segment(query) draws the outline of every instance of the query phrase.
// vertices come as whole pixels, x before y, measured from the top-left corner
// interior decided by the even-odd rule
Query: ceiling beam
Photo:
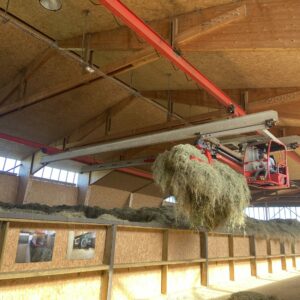
[[[168,101],[170,98],[172,102],[176,103],[180,103],[188,105],[203,106],[211,108],[219,109],[223,106],[218,103],[215,99],[203,90],[197,89],[195,90],[176,90],[146,91],[142,91],[141,94],[146,97],[162,101]]]
[[[288,104],[292,104],[300,102],[300,91],[295,91],[297,92],[288,93],[272,97],[266,99],[248,103],[248,107],[247,110],[249,113],[267,110],[277,108]]]
[[[175,38],[174,44],[179,47],[183,46],[189,43],[193,40],[202,36],[220,29],[229,24],[236,21],[240,20],[246,16],[246,4],[238,4],[239,6],[235,8],[229,10],[219,15],[199,24],[196,23],[192,24],[188,17],[185,17],[185,21],[190,23],[189,28],[178,33]],[[182,21],[179,16],[178,22],[182,22]],[[218,6],[214,8],[218,10]]]
[[[145,49],[147,50],[142,50],[127,57],[118,61],[103,67],[101,72],[96,70],[94,73],[88,73],[84,74],[80,77],[74,80],[69,80],[58,84],[54,86],[41,91],[36,93],[32,95],[27,95],[19,102],[12,103],[8,103],[0,108],[0,116],[25,108],[53,97],[72,90],[98,80],[100,80],[109,76],[117,75],[132,69],[159,58],[158,54],[152,49]]]
[[[280,126],[289,127],[300,127],[300,114],[296,114],[287,112],[279,112],[280,119],[279,124]],[[300,97],[299,100],[300,102]]]
[[[218,6],[175,16],[171,19],[169,18],[151,22],[149,22],[149,26],[159,33],[163,37],[171,42],[177,47],[181,46],[188,43],[192,40],[211,32],[218,30],[231,23],[245,17],[246,13],[246,6],[240,3],[232,3]],[[88,33],[88,47],[90,50],[107,51],[111,51],[115,50],[119,51],[140,50],[148,46],[145,42],[138,38],[134,32],[130,30],[126,25],[117,29],[98,32]],[[69,50],[78,50],[82,49],[82,35],[64,40],[58,41],[58,47]],[[173,41],[171,41],[172,23],[175,27]]]

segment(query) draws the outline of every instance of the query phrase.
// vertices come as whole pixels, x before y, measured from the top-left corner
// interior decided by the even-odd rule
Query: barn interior
[[[3,299],[254,299],[254,291],[263,294],[268,299],[299,299],[300,263],[300,104],[300,2],[295,0],[49,0],[0,0],[0,294]],[[191,226],[188,219],[178,220],[174,213],[177,203],[175,194],[161,188],[153,176],[153,164],[160,154],[182,144],[196,145],[203,141],[215,158],[242,174],[250,189],[251,199],[242,207],[247,226],[230,231],[227,227],[209,228]],[[277,168],[275,176],[268,167],[264,178],[248,168],[253,160],[258,160],[262,146],[269,159],[274,149]],[[246,154],[254,149],[258,150],[251,159]],[[193,164],[201,163],[198,159],[190,158]]]

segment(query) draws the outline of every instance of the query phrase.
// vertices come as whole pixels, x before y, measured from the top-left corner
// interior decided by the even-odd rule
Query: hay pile
[[[257,292],[243,291],[244,292],[239,292],[232,294],[230,298],[227,300],[280,300],[275,296],[269,296],[258,293]]]
[[[297,220],[289,219],[283,220],[285,219],[274,219],[266,221],[249,218],[247,216],[245,223],[245,229],[243,230],[235,229],[230,232],[236,234],[244,233],[248,235],[254,235],[258,238],[267,238],[278,239],[283,242],[284,241],[290,241],[292,242],[300,239],[300,224]],[[225,228],[216,228],[216,231],[225,231]]]
[[[0,212],[9,215],[11,213],[23,215],[30,214],[35,216],[42,215],[62,216],[71,220],[74,218],[89,219],[95,219],[100,222],[105,222],[107,221],[115,223],[137,222],[141,226],[146,223],[155,227],[164,227],[182,229],[187,229],[191,228],[190,221],[186,218],[177,218],[175,210],[173,206],[167,207],[154,208],[146,207],[138,209],[128,208],[123,208],[105,209],[98,207],[92,207],[79,205],[75,206],[59,205],[61,206],[49,206],[37,203],[25,204],[0,203]],[[230,230],[226,224],[217,227],[213,232],[253,235],[259,238],[266,238],[279,239],[282,241],[291,241],[300,240],[300,221],[288,219],[287,220],[277,219],[267,221],[257,220],[245,216],[245,227],[241,228],[237,227]]]
[[[223,223],[226,223],[231,228],[244,226],[244,208],[249,205],[250,193],[248,186],[244,177],[225,164],[215,161],[211,164],[207,164],[207,158],[198,149],[191,145],[180,145],[173,147],[170,151],[166,151],[158,156],[153,166],[154,181],[161,186],[163,192],[175,196],[177,201],[176,206],[177,214],[187,216],[194,227],[199,226],[204,226],[210,230]],[[193,155],[204,162],[200,162],[189,159]]]

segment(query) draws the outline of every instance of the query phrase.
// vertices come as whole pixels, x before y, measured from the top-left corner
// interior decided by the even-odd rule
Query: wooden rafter
[[[210,96],[203,90],[199,90],[197,89],[195,90],[174,90],[166,91],[168,90],[154,91],[143,91],[142,94],[146,97],[158,100],[164,101],[168,101],[168,99],[170,99],[175,103],[180,103],[190,105],[203,106],[211,108],[215,108],[217,109],[222,107],[221,105]]]
[[[266,110],[280,107],[289,104],[300,102],[300,91],[284,94],[277,96],[271,97],[266,99],[253,102],[248,104],[248,111],[249,113],[254,112]]]
[[[150,61],[152,61],[158,57],[157,53],[153,49],[148,49],[142,50],[140,52],[132,54],[131,56],[114,63],[108,65],[102,68],[102,72],[87,73],[78,78],[74,80],[69,80],[58,84],[54,86],[41,91],[34,94],[25,96],[22,101],[13,103],[8,103],[0,108],[0,116],[4,115],[11,112],[33,105],[42,101],[61,94],[90,83],[105,78],[104,74],[110,76],[120,74],[123,72],[130,70]]]

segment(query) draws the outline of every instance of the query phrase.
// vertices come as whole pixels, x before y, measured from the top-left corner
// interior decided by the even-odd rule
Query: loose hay
[[[180,145],[173,147],[170,151],[166,151],[158,156],[153,166],[154,181],[161,186],[163,192],[175,196],[177,201],[176,205],[177,215],[189,216],[192,226],[203,226],[212,229],[222,223],[226,223],[231,228],[244,226],[244,209],[248,206],[250,197],[250,192],[247,184],[245,178],[226,165],[216,161],[211,164],[207,163],[207,158],[198,149],[191,145]],[[199,158],[202,162],[189,159],[191,155]]]
[[[27,214],[35,217],[48,215],[65,217],[67,219],[71,220],[75,218],[80,219],[84,222],[85,219],[95,219],[100,222],[106,222],[106,221],[119,223],[130,222],[136,222],[141,226],[146,223],[156,226],[181,229],[188,229],[192,226],[187,218],[178,218],[173,206],[156,208],[145,207],[140,209],[124,208],[105,209],[98,207],[80,206],[82,205],[72,206],[63,205],[57,206],[49,206],[36,203],[28,204],[13,204],[0,202],[0,213],[7,214],[9,218],[11,213],[18,213],[22,215]],[[254,235],[259,238],[267,238],[278,239],[282,241],[291,241],[300,240],[300,221],[288,219],[277,219],[266,221],[253,219],[245,216],[245,227],[228,228],[225,223],[214,229],[214,232],[225,233]]]
[[[230,298],[227,300],[280,300],[275,296],[270,296],[264,295],[256,292],[242,291],[244,292],[239,292],[232,294]]]
[[[288,241],[293,242],[300,239],[300,224],[297,220],[287,219],[286,220],[282,219],[274,219],[266,221],[262,220],[259,220],[247,217],[245,223],[245,230],[240,230],[237,228],[231,231],[231,233],[236,234],[244,233],[248,235],[254,235],[259,238],[267,238],[278,239],[283,242],[284,241]],[[218,231],[226,231],[225,228],[220,227],[215,230]]]

